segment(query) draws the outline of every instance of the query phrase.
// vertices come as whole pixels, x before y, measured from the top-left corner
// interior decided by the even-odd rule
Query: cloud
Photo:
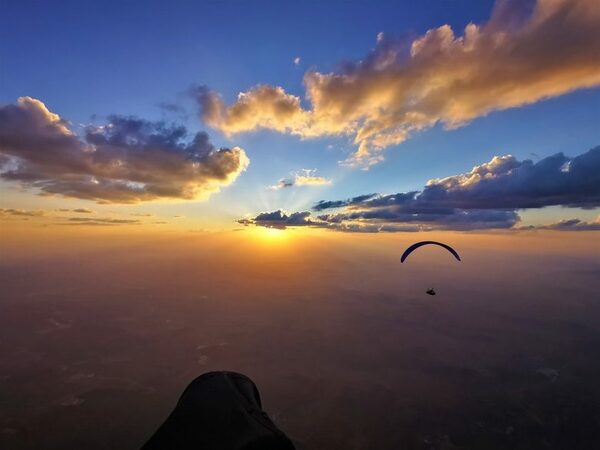
[[[312,209],[322,214],[315,217],[304,214],[302,224],[345,231],[393,231],[506,229],[515,227],[520,221],[518,210],[560,205],[567,207],[594,208],[600,206],[600,145],[578,156],[571,158],[559,153],[535,162],[528,160],[520,161],[511,155],[496,156],[489,162],[476,166],[469,172],[444,178],[430,180],[421,191],[412,191],[386,195],[368,194],[342,200],[321,200]],[[259,215],[246,224],[262,225],[277,220],[288,226],[298,226],[287,222],[288,215]],[[596,225],[577,221],[566,221],[549,227],[549,229],[560,229],[570,227],[582,229],[595,229]],[[270,220],[265,222],[262,217],[266,217]],[[322,212],[336,210],[330,213]]]
[[[56,211],[61,212],[71,212],[87,214],[94,214],[95,212],[96,211],[86,208],[78,208],[74,209],[64,208],[58,208],[60,209],[56,209]]]
[[[321,201],[313,208],[318,211],[341,207],[360,210],[373,210],[379,208],[401,208],[406,212],[425,210],[434,211],[441,208],[478,209],[524,209],[560,205],[570,207],[594,208],[600,206],[600,145],[580,155],[571,158],[559,153],[534,162],[530,160],[519,161],[513,155],[496,156],[489,162],[476,166],[468,173],[428,181],[423,190],[387,195],[378,195],[370,194],[340,201]]]
[[[126,225],[141,224],[142,222],[136,219],[128,219],[106,218],[92,218],[76,217],[68,218],[66,223],[61,223],[64,225],[75,225],[98,226],[103,226]]]
[[[238,220],[237,222],[244,225],[257,225],[269,228],[273,228],[284,229],[290,226],[296,227],[301,226],[314,226],[318,224],[310,220],[311,213],[307,211],[288,214],[282,210],[278,210],[273,212],[267,212],[259,214],[253,218],[246,218]]]
[[[186,111],[184,107],[176,103],[167,101],[162,101],[157,104],[157,107],[165,112],[183,114],[181,115],[186,115]]]
[[[14,209],[10,208],[8,209],[4,208],[0,208],[0,216],[15,216],[34,217],[38,217],[43,216],[47,213],[43,210],[34,210]]]
[[[562,220],[556,223],[545,225],[523,227],[523,229],[540,230],[548,230],[571,231],[600,231],[600,215],[592,222],[588,222],[575,218],[574,219]]]
[[[281,210],[261,213],[255,217],[241,219],[237,222],[247,226],[253,225],[271,228],[285,229],[289,227],[301,227],[305,226],[350,232],[405,232],[428,231],[437,229],[450,230],[470,230],[510,228],[518,222],[519,218],[514,211],[456,211],[431,215],[421,215],[389,216],[373,214],[369,215],[346,215],[342,214],[313,217],[309,211],[298,212],[289,214]]]
[[[319,215],[318,219],[324,222],[342,225],[352,224],[358,226],[368,225],[383,229],[409,225],[419,230],[426,231],[437,229],[442,230],[456,230],[509,229],[521,220],[516,211],[508,210],[468,210],[449,208],[429,209],[425,208],[421,209],[417,208],[406,209],[401,207],[379,207],[371,209],[367,209],[359,211]]]
[[[283,178],[279,180],[277,184],[269,187],[271,190],[278,190],[298,186],[320,186],[333,184],[331,180],[324,177],[318,176],[316,174],[316,169],[301,169],[300,171],[295,173],[292,179],[288,178]]]
[[[309,71],[304,75],[305,96],[311,107],[304,108],[299,97],[286,93],[283,87],[260,85],[240,94],[231,106],[226,106],[219,95],[205,88],[198,89],[196,93],[205,123],[229,135],[263,128],[296,135],[305,138],[330,135],[351,136],[358,148],[347,163],[367,166],[383,160],[382,149],[399,144],[416,132],[427,129],[439,123],[450,130],[494,111],[522,106],[584,88],[597,87],[600,83],[600,13],[596,0],[539,0],[534,3],[518,0],[498,0],[487,23],[479,25],[471,23],[458,36],[448,24],[432,29],[410,41],[389,39],[382,33],[378,34],[375,49],[358,62],[344,64],[336,72],[324,73]]]
[[[395,232],[400,231],[409,232],[420,231],[425,228],[413,225],[388,224],[353,223],[347,222],[327,221],[324,217],[313,218],[310,211],[306,211],[293,213],[288,213],[281,210],[261,213],[255,217],[239,219],[237,223],[247,226],[254,225],[268,228],[285,229],[289,227],[303,227],[324,228],[338,231],[351,232],[363,232],[367,233],[380,232]]]
[[[365,201],[373,198],[378,196],[378,194],[375,193],[371,194],[367,194],[344,200],[330,201],[321,200],[312,208],[317,211],[348,206],[351,206],[355,204],[359,204]]]
[[[176,199],[190,200],[202,198],[232,183],[249,164],[246,154],[241,148],[215,150],[206,133],[198,133],[188,141],[186,127],[142,120],[132,117],[112,116],[104,126],[89,126],[82,136],[74,135],[65,119],[50,111],[40,100],[21,96],[16,104],[0,106],[0,179],[19,182],[24,186],[38,189],[41,195],[57,195],[91,200],[101,203],[136,203],[153,200]]]
[[[303,170],[295,175],[295,184],[298,186],[312,186],[329,185],[333,182],[326,178],[320,176],[316,176],[316,169],[301,169]]]
[[[294,180],[290,179],[282,178],[275,185],[269,186],[269,189],[274,190],[279,190],[292,187],[294,186]]]

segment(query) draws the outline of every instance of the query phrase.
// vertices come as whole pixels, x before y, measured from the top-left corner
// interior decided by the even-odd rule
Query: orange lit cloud
[[[261,85],[241,94],[233,105],[227,106],[217,94],[201,87],[197,92],[204,122],[228,135],[264,128],[308,138],[329,135],[351,136],[358,148],[347,164],[366,166],[383,160],[382,149],[399,144],[415,133],[441,123],[447,128],[454,128],[494,111],[525,105],[580,89],[598,86],[600,82],[600,10],[597,0],[538,0],[530,11],[525,11],[528,2],[513,0],[498,0],[488,22],[482,25],[470,24],[458,35],[448,24],[432,29],[408,43],[388,39],[381,32],[377,38],[376,48],[359,62],[345,65],[339,72],[323,73],[312,71],[305,73],[306,98],[312,106],[307,109],[302,107],[300,98],[289,94],[281,87]]]
[[[66,120],[51,111],[39,100],[21,96],[16,104],[0,106],[0,178],[20,183],[24,187],[36,189],[43,195],[57,195],[91,200],[101,203],[136,203],[152,200],[177,199],[190,200],[204,198],[223,187],[232,183],[250,163],[245,151],[237,146],[231,149],[217,149],[210,143],[206,133],[198,133],[189,140],[185,127],[127,117],[111,116],[106,125],[86,128],[84,135],[78,136],[71,131]]]

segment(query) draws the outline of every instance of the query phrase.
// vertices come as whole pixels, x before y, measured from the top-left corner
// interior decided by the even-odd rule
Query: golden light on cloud
[[[310,107],[304,108],[300,97],[291,94],[279,86],[259,85],[239,94],[234,104],[226,105],[219,95],[204,88],[197,92],[204,122],[229,136],[242,132],[266,129],[307,138],[327,136],[350,136],[358,149],[345,163],[367,167],[383,160],[382,151],[388,147],[400,144],[414,134],[440,124],[447,129],[457,128],[492,112],[523,106],[578,90],[600,85],[600,41],[597,30],[600,25],[600,11],[597,0],[537,0],[531,12],[525,15],[518,1],[498,1],[489,20],[481,24],[470,23],[462,30],[454,31],[447,23],[429,30],[411,42],[410,54],[406,56],[404,40],[389,39],[382,33],[378,34],[376,47],[362,60],[344,65],[344,69],[327,73],[310,70],[304,74],[305,98]]]

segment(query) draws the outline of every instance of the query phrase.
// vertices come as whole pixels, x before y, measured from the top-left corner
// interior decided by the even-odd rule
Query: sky
[[[420,2],[277,2],[59,2],[10,2],[1,18],[0,139],[3,154],[1,177],[3,218],[57,224],[158,225],[179,229],[223,230],[245,226],[307,226],[341,231],[490,230],[556,226],[598,228],[598,121],[600,117],[600,42],[593,31],[600,21],[600,12],[594,1],[428,1]],[[330,210],[313,209],[319,201],[341,201],[373,193],[383,199],[410,192],[403,203],[352,203]],[[432,182],[447,198],[426,202],[422,194]],[[570,159],[587,154],[578,167],[591,169],[585,174],[566,171]],[[471,173],[469,185],[434,182]],[[254,220],[263,213],[277,213],[277,223]],[[486,165],[496,157],[506,158],[496,173]],[[511,185],[515,201],[499,201]],[[461,198],[485,195],[489,198],[473,203]],[[296,224],[286,219],[296,212]],[[490,172],[485,180],[477,170]]]
[[[429,448],[588,449],[599,441],[600,249],[600,5],[597,0],[209,1],[23,1],[1,2],[0,29],[0,330],[0,447],[4,449],[139,448],[166,417],[185,386],[200,373],[215,370],[241,371],[256,381],[268,413],[300,450]],[[438,246],[423,246],[401,264],[400,255],[411,243],[426,240],[444,241],[460,253],[461,263]]]

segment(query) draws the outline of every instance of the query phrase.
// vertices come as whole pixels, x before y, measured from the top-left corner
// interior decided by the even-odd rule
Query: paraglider
[[[401,257],[401,263],[403,263],[410,254],[415,250],[420,247],[431,244],[440,246],[444,248],[450,252],[458,261],[462,261],[459,255],[453,248],[446,244],[435,241],[422,241],[411,245],[404,252]],[[426,291],[426,294],[431,295],[436,295],[435,289],[431,288]]]
[[[444,248],[450,252],[458,261],[462,261],[459,255],[453,248],[446,244],[441,243],[436,241],[422,241],[414,244],[410,246],[406,249],[401,257],[402,264],[406,259],[413,251],[422,246],[431,244],[440,246]]]

